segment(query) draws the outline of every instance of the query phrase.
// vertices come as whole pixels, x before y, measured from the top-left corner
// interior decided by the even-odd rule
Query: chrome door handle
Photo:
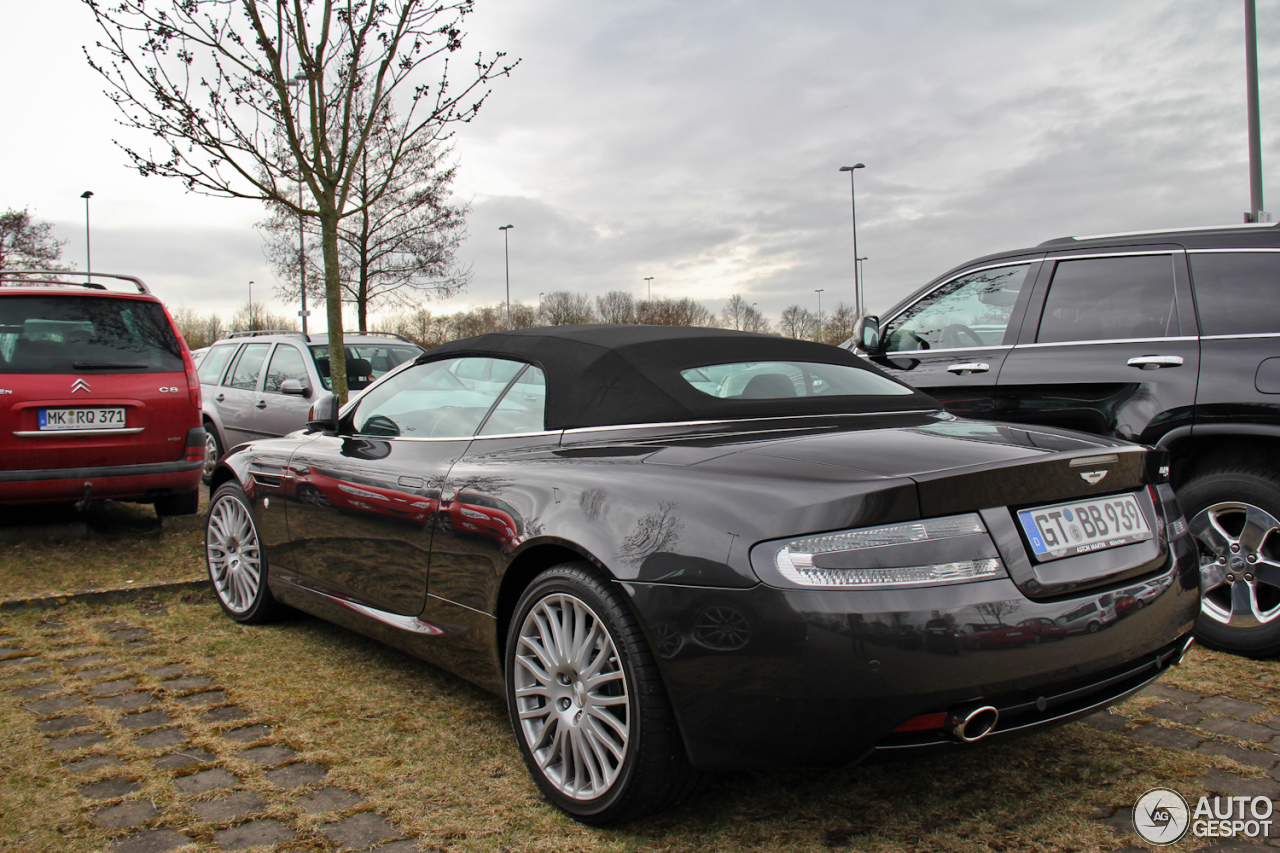
[[[259,400],[255,405],[256,408],[260,409],[264,409],[268,406],[265,400]]]
[[[1168,356],[1153,355],[1129,358],[1127,362],[1128,366],[1137,367],[1144,370],[1152,370],[1167,367],[1176,367],[1184,364],[1184,358],[1180,356]]]
[[[976,362],[971,363],[959,363],[951,365],[945,369],[949,372],[958,375],[967,375],[975,373],[984,373],[990,371],[990,365],[986,363]]]
[[[216,402],[223,402],[225,399],[225,395],[220,393],[214,398]]]

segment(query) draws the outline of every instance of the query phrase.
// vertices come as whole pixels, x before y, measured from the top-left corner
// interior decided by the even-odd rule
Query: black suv
[[[966,416],[1073,428],[1167,448],[1171,453],[1173,486],[1201,550],[1203,598],[1196,635],[1209,645],[1253,656],[1280,653],[1280,225],[1269,224],[1056,239],[1035,247],[978,258],[937,278],[879,318],[865,318],[851,343],[887,372],[938,397],[951,412]]]

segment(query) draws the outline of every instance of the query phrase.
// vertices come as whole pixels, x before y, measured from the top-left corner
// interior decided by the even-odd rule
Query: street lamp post
[[[539,317],[541,314],[543,297],[545,292],[539,292],[538,297],[538,311]]]
[[[644,279],[647,283],[648,287],[647,296],[647,301],[651,302],[652,300],[651,283],[654,277],[653,276],[649,276]]]
[[[506,269],[506,325],[508,330],[512,329],[511,320],[510,297],[509,256],[509,241],[508,243],[509,231],[514,225],[508,224],[499,228],[504,234],[504,254]]]
[[[89,200],[94,194],[92,191],[85,191],[81,196],[85,201],[85,220],[86,242],[86,263],[87,281],[92,282],[91,275],[92,269],[91,258],[90,225]]]
[[[299,262],[301,310],[299,311],[302,327],[302,332],[305,338],[308,332],[308,316],[306,286],[306,270],[304,217],[302,213],[303,201],[303,182],[299,174],[298,200],[299,212]],[[289,81],[288,86],[294,88],[305,83],[308,79],[305,73],[300,72]],[[299,97],[299,105],[301,108],[301,97]],[[301,115],[298,122],[301,123]]]
[[[842,172],[849,172],[851,183],[851,203],[853,244],[855,259],[855,308],[858,319],[864,315],[864,307],[863,296],[857,261],[858,257],[856,231],[856,196],[854,174],[857,169],[865,168],[865,164],[857,163],[852,166],[843,166],[838,169]]]
[[[824,288],[814,290],[818,296],[817,331],[817,339],[820,343],[823,339],[822,324],[822,318],[821,295],[824,291]]]
[[[865,256],[861,257],[856,257],[857,275],[860,286],[865,290],[865,278],[864,263],[868,258]]]

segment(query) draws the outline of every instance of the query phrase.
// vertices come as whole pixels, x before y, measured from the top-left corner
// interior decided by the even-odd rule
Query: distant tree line
[[[776,325],[740,295],[734,294],[717,314],[693,298],[640,300],[625,291],[612,291],[596,297],[564,290],[545,294],[539,304],[511,303],[510,328],[603,323],[724,328],[839,344],[851,337],[856,319],[854,308],[840,301],[829,313],[824,310],[820,330],[817,314],[794,303],[785,309]],[[428,349],[456,339],[505,330],[508,326],[505,302],[449,313],[436,313],[423,306],[386,315],[369,324],[371,331],[396,333]],[[293,319],[267,311],[260,303],[242,305],[228,321],[215,314],[202,315],[190,309],[180,308],[173,314],[190,347],[199,349],[235,331],[275,329],[297,330]]]

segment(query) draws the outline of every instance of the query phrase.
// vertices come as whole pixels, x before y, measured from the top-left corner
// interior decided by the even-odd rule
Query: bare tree
[[[747,308],[743,324],[743,330],[763,334],[772,334],[772,323],[760,312],[752,305]]]
[[[230,321],[231,331],[242,331],[281,330],[290,331],[295,330],[294,321],[286,316],[271,313],[261,302],[247,302],[238,309]]]
[[[195,310],[180,305],[173,313],[173,318],[189,347],[193,350],[208,346],[226,335],[226,328],[221,318],[215,313],[200,315]]]
[[[820,341],[837,346],[852,337],[857,320],[856,309],[841,301],[835,307],[829,316],[824,318],[823,328],[820,333]]]
[[[785,309],[782,314],[779,328],[783,336],[800,339],[807,339],[813,336],[817,323],[815,315],[806,308],[793,304]]]
[[[733,294],[720,313],[726,328],[737,330],[743,330],[751,307],[739,294]]]
[[[633,324],[637,322],[637,308],[636,301],[632,295],[624,291],[611,291],[604,295],[596,297],[596,306],[601,322],[612,324]]]
[[[0,215],[0,269],[23,270],[39,270],[60,269],[61,250],[65,243],[51,237],[51,224],[34,221],[28,209],[9,209]]]
[[[478,58],[459,88],[452,88],[448,56],[462,47],[462,21],[473,9],[473,0],[379,0],[375,3],[353,0],[117,0],[85,0],[103,34],[88,62],[107,81],[108,95],[122,112],[124,126],[144,131],[159,142],[160,152],[120,145],[141,174],[179,178],[189,190],[219,197],[256,199],[319,222],[334,392],[345,401],[347,394],[342,338],[339,223],[383,197],[412,153],[442,142],[453,124],[472,120],[489,94],[484,85],[514,68],[499,55]],[[389,154],[385,172],[358,204],[353,201],[361,162],[374,133],[385,135]],[[294,69],[302,82],[301,107],[295,116],[290,89]],[[424,84],[421,72],[433,66],[440,76],[436,85]],[[307,187],[301,204],[291,190],[301,183]],[[388,109],[399,100],[402,114]]]
[[[642,324],[651,325],[682,326],[715,326],[714,317],[710,310],[693,299],[686,297],[679,300],[661,299],[640,302],[637,307],[637,321]]]
[[[596,318],[590,297],[583,294],[578,294],[567,291],[556,291],[545,295],[542,305],[542,318],[547,325],[565,325],[591,323],[595,322]]]
[[[367,330],[369,310],[380,304],[406,305],[425,297],[443,298],[456,294],[470,282],[470,270],[458,267],[455,254],[467,235],[465,222],[468,206],[449,203],[450,188],[457,172],[457,164],[443,161],[449,150],[432,145],[411,151],[403,158],[399,175],[387,184],[380,198],[370,197],[381,185],[391,152],[382,122],[361,159],[351,197],[354,213],[340,222],[338,231],[342,300],[356,307],[358,329]],[[300,217],[278,204],[268,203],[269,218],[258,225],[266,240],[265,253],[283,282],[277,289],[278,296],[291,302],[299,298],[304,262],[309,298],[323,297],[322,259],[317,249],[322,235],[317,220]],[[312,248],[303,255],[302,244]]]

